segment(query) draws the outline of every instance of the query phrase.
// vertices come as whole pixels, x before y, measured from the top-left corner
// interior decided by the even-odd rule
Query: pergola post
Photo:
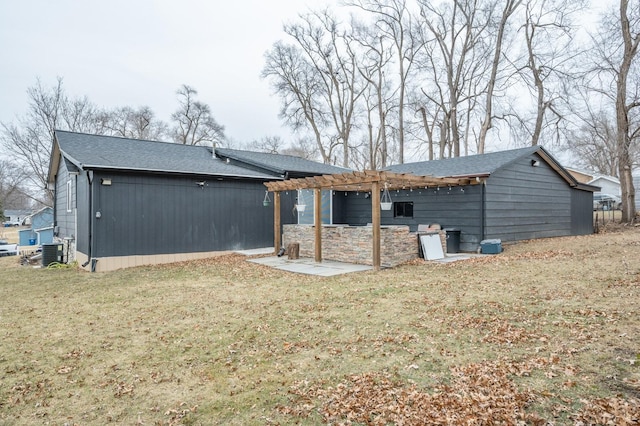
[[[279,201],[280,191],[294,191],[303,189],[314,190],[314,216],[315,262],[322,262],[322,209],[321,190],[352,191],[366,191],[371,190],[372,246],[372,264],[375,270],[379,270],[381,266],[381,184],[388,190],[423,188],[425,189],[444,186],[457,186],[482,184],[489,175],[485,173],[465,176],[451,177],[424,176],[407,173],[396,173],[385,171],[365,170],[318,176],[312,176],[268,182],[264,183],[268,190],[275,192],[275,206],[274,223],[274,244],[278,250],[281,244],[281,235],[280,231],[281,223]]]
[[[314,188],[314,215],[315,237],[315,262],[322,262],[322,226],[321,213],[322,209],[321,202],[321,188]]]
[[[280,196],[280,192],[274,192],[274,248],[276,255],[280,249],[282,244],[281,237],[281,219]]]
[[[373,264],[374,270],[379,270],[381,265],[380,246],[380,229],[381,219],[380,196],[380,185],[377,181],[371,183],[371,198],[372,220],[372,228]]]

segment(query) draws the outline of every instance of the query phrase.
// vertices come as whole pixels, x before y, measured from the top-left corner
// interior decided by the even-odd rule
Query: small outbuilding
[[[34,246],[52,243],[54,238],[53,213],[53,209],[50,207],[44,207],[26,218],[29,225],[29,229],[23,229],[19,231],[19,246]]]
[[[70,244],[69,254],[82,266],[93,271],[104,271],[132,266],[180,261],[207,257],[226,251],[271,247],[274,239],[272,196],[265,191],[264,182],[275,180],[344,172],[344,169],[291,156],[131,139],[60,131],[56,131],[50,161],[48,181],[55,194],[54,205],[54,223],[57,239]],[[295,223],[297,219],[294,209],[297,193],[293,191],[283,196],[280,204],[282,223]]]

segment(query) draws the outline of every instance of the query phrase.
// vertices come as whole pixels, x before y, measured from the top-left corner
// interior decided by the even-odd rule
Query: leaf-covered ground
[[[97,274],[66,270],[40,270],[18,266],[15,258],[0,258],[0,424],[344,424],[399,425],[444,424],[639,425],[640,413],[640,227],[589,236],[547,239],[508,245],[500,255],[447,264],[418,261],[393,269],[325,278],[290,274],[249,263],[235,255],[202,261]]]

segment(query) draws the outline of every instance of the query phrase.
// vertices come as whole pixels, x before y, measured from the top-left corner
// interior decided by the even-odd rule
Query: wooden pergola
[[[264,183],[269,191],[274,192],[274,247],[276,252],[280,251],[281,244],[280,191],[294,191],[304,189],[314,189],[315,262],[322,262],[321,211],[321,191],[326,190],[371,192],[372,234],[372,246],[373,266],[376,270],[380,269],[380,259],[381,191],[385,189],[390,190],[428,188],[448,186],[458,186],[480,184],[486,176],[441,177],[429,176],[418,176],[413,174],[366,170],[335,174],[268,182]]]

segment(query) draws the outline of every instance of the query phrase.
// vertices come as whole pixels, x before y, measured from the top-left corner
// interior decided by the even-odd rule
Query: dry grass
[[[39,270],[18,266],[15,258],[0,258],[0,424],[350,424],[422,424],[426,419],[435,424],[495,423],[584,424],[638,424],[640,416],[640,228],[635,227],[591,236],[547,239],[506,246],[502,255],[444,265],[419,262],[388,270],[326,278],[297,275],[247,263],[238,255],[204,261],[95,274],[66,270]]]
[[[24,229],[24,227],[6,227],[0,226],[0,239],[6,240],[10,243],[18,243],[19,241],[18,231],[21,229]]]

